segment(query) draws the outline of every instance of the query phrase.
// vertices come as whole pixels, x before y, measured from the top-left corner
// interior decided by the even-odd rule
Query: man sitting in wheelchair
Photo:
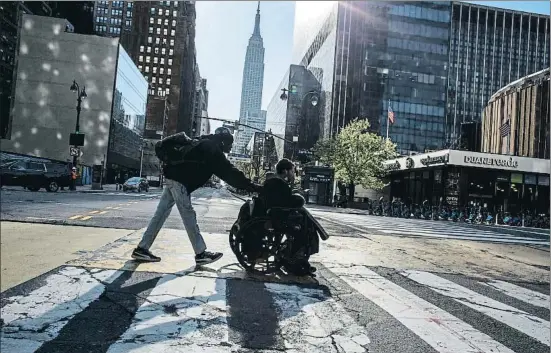
[[[295,275],[312,275],[317,270],[309,264],[309,257],[319,251],[319,242],[318,233],[325,240],[328,236],[322,228],[304,208],[305,200],[300,194],[293,193],[291,186],[295,179],[295,165],[289,159],[281,159],[276,166],[276,174],[270,176],[265,182],[256,201],[252,215],[248,204],[243,205],[237,222],[242,224],[251,218],[265,217],[267,212],[274,223],[286,223],[287,239],[290,239],[281,250],[281,264],[285,272]],[[253,257],[262,257],[260,246],[260,238],[251,234],[247,242],[246,251]],[[289,213],[284,211],[277,213],[282,209],[295,209],[300,212]],[[276,225],[272,225],[276,228],[281,228]]]

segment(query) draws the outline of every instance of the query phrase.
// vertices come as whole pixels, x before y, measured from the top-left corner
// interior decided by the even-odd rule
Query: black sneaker
[[[212,263],[220,259],[223,255],[222,253],[214,252],[214,253],[206,251],[204,251],[204,252],[195,256],[195,260],[197,265],[204,265]]]
[[[139,261],[152,262],[160,262],[161,258],[154,255],[148,250],[137,247],[133,252],[131,256],[134,259]]]

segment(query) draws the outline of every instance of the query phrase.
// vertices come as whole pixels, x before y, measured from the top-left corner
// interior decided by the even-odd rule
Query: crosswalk
[[[441,238],[490,242],[514,244],[527,244],[545,246],[549,246],[549,239],[542,234],[534,234],[529,232],[525,232],[518,234],[513,234],[501,232],[497,229],[489,229],[471,228],[444,221],[433,221],[413,219],[407,219],[366,215],[336,213],[326,212],[312,209],[311,213],[318,218],[324,220],[351,228],[361,232],[369,232],[378,234],[417,237]]]
[[[299,284],[288,280],[266,281],[237,278],[228,271],[189,270],[170,274],[65,266],[4,292],[0,303],[2,316],[1,351],[11,353],[52,352],[231,352],[246,351],[265,352],[284,351],[295,352],[464,353],[468,352],[535,353],[550,352],[549,284],[522,284],[500,279],[474,278],[459,275],[331,263],[317,263],[319,283]]]

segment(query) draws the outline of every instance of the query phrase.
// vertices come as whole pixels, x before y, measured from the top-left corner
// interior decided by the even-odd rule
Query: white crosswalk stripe
[[[373,231],[380,234],[385,234],[403,236],[412,236],[436,238],[444,238],[464,240],[518,244],[549,245],[549,240],[527,236],[520,236],[487,230],[463,227],[447,221],[432,221],[373,216],[369,215],[343,214],[318,211],[313,210],[312,214],[321,219],[347,226],[357,230]]]
[[[78,341],[92,335],[82,323],[105,319],[113,330],[122,325],[103,351],[110,353],[129,352],[234,352],[247,347],[256,351],[329,352],[369,352],[394,353],[399,346],[401,352],[450,353],[478,352],[525,353],[524,347],[531,347],[531,352],[549,351],[549,296],[515,283],[499,280],[468,279],[467,283],[438,274],[411,270],[400,271],[362,266],[345,267],[337,264],[318,264],[322,286],[306,286],[297,284],[250,281],[217,276],[204,272],[173,274],[126,273],[112,270],[63,267],[30,284],[4,292],[2,296],[2,349],[9,353],[54,352],[62,346],[73,352],[84,346]],[[119,309],[123,306],[125,315],[115,315],[109,309],[109,304]],[[361,302],[374,306],[373,312],[359,310]],[[500,295],[515,298],[506,304],[497,300]],[[390,335],[393,345],[386,347],[384,335]],[[357,297],[352,307],[347,301],[354,292]],[[392,332],[380,332],[385,322]],[[140,301],[138,306],[128,302],[130,297]],[[477,324],[489,320],[487,326]]]

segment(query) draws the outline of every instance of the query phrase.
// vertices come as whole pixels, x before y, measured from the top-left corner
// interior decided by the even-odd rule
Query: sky
[[[257,1],[196,1],[196,36],[197,60],[201,76],[207,79],[207,87],[209,91],[209,116],[230,120],[238,120],[244,59],[247,45],[253,30],[257,5]],[[266,109],[290,64],[293,42],[294,10],[294,1],[261,1],[260,7],[261,15],[261,22],[260,26],[265,48],[265,65],[262,109]],[[468,1],[472,3],[516,10],[546,14],[550,14],[550,2],[545,1]],[[220,126],[217,122],[211,121],[212,128]]]

